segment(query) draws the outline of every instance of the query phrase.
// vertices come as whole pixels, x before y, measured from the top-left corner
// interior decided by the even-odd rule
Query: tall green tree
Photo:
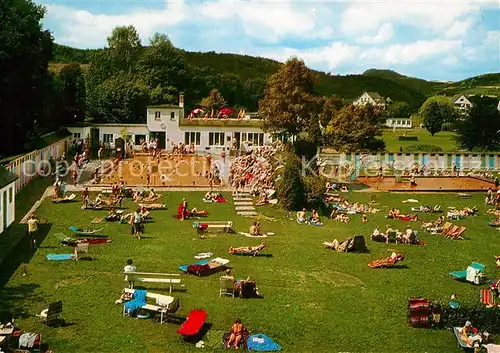
[[[150,40],[150,46],[144,52],[138,63],[141,74],[145,76],[146,80],[151,87],[158,87],[171,91],[178,90],[182,91],[185,87],[187,71],[186,71],[184,58],[179,50],[172,44],[167,35],[156,33]]]
[[[42,28],[41,22],[45,13],[44,7],[36,4],[29,0],[1,0],[0,5],[0,115],[3,124],[0,130],[0,154],[9,155],[22,152],[27,133],[33,130],[35,121],[46,121],[44,105],[46,98],[44,89],[50,79],[48,73],[48,64],[51,58],[53,42],[50,32]]]
[[[62,68],[59,74],[59,78],[61,83],[62,116],[61,125],[74,123],[83,121],[85,118],[85,108],[86,92],[84,75],[81,66],[77,63],[73,63]]]
[[[301,167],[301,160],[293,153],[287,152],[283,154],[283,165],[281,169],[279,169],[279,177],[276,184],[276,190],[279,202],[284,209],[291,210],[299,210],[305,205],[306,201],[304,195],[305,190],[302,179],[300,165]]]
[[[473,106],[468,115],[462,120],[458,122],[457,137],[457,141],[460,147],[470,150],[500,151],[500,112],[497,108],[498,100],[488,97],[477,97],[470,100]]]
[[[207,97],[206,97],[202,100],[201,105],[207,112],[213,110],[215,115],[220,109],[225,108],[227,104],[224,98],[221,94],[217,89],[212,89]]]
[[[455,121],[457,116],[456,110],[451,101],[448,97],[442,96],[434,96],[427,99],[419,109],[419,115],[423,122],[426,128],[431,134],[433,136],[441,130],[443,123],[450,123]]]
[[[383,150],[385,146],[384,141],[378,138],[381,134],[381,130],[380,113],[370,105],[364,106],[346,105],[337,112],[326,128],[325,135],[325,144],[334,148],[340,151],[360,151]]]
[[[132,26],[121,26],[113,29],[112,33],[107,39],[109,49],[108,52],[108,58],[115,72],[119,73],[124,72],[132,72],[136,68],[138,60],[141,54],[142,48],[141,42],[137,30]]]
[[[289,60],[274,74],[269,77],[263,96],[259,103],[259,114],[263,120],[263,127],[267,132],[283,134],[288,137],[295,137],[301,132],[306,132],[319,126],[318,118],[319,108],[318,101],[314,95],[315,77],[313,73],[307,68],[303,61],[295,58]]]

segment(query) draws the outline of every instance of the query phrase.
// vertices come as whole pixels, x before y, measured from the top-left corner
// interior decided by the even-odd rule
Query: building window
[[[242,137],[241,138],[242,142],[248,142],[252,143],[253,146],[263,146],[264,144],[264,133],[242,133]]]
[[[171,121],[175,120],[175,112],[171,112],[170,115],[170,119]]]
[[[9,188],[9,204],[12,204],[13,200],[13,187]]]
[[[160,111],[156,111],[155,114],[155,120],[161,120],[161,113]]]
[[[146,140],[146,135],[135,135],[134,139],[135,145],[141,145],[141,142],[145,142]]]
[[[197,146],[201,145],[200,144],[201,136],[201,132],[185,132],[185,136],[184,143],[187,144],[193,144]]]
[[[225,140],[225,133],[223,132],[210,132],[209,135],[209,146],[224,146]]]
[[[113,134],[103,134],[103,142],[105,143],[109,143],[109,144],[113,143],[114,139],[114,138]]]
[[[81,134],[79,133],[73,133],[73,138],[76,139],[80,139],[81,138]]]

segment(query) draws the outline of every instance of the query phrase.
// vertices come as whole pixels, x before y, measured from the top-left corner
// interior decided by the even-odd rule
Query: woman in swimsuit
[[[243,328],[243,326],[240,319],[238,318],[237,318],[231,329],[231,334],[229,340],[227,344],[227,348],[230,348],[231,344],[235,343],[234,344],[234,348],[239,350],[239,344],[242,338]]]

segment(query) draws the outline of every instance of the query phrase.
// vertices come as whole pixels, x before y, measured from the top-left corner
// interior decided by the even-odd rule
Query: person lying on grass
[[[334,220],[339,221],[343,223],[349,223],[350,219],[347,215],[341,214],[339,214],[335,216]]]
[[[112,222],[117,221],[121,219],[120,215],[118,214],[115,208],[112,208],[108,214],[105,218],[108,221]]]

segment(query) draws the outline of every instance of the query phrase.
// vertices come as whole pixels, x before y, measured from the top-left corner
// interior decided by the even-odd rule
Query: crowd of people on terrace
[[[260,195],[272,189],[273,185],[273,174],[276,166],[273,163],[273,156],[281,150],[281,143],[276,143],[271,146],[256,147],[249,154],[241,156],[235,158],[230,167],[229,172],[229,183],[234,194],[238,195],[241,191],[248,190],[254,196]]]
[[[223,119],[228,119],[234,116],[238,119],[242,120],[246,118],[246,114],[245,111],[240,109],[236,115],[234,114],[234,110],[230,108],[222,108],[217,112],[212,109],[210,112],[204,110],[200,108],[198,108],[191,111],[187,118],[188,119],[202,119],[206,120]]]

